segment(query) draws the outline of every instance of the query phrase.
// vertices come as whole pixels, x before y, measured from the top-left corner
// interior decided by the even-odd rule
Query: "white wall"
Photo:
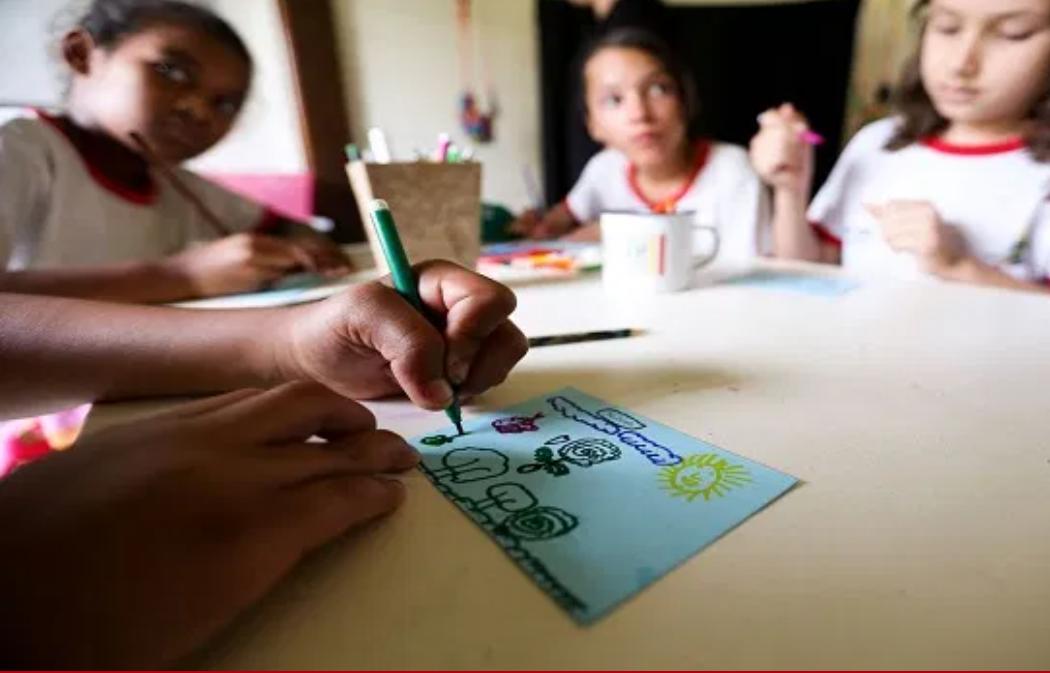
[[[60,104],[61,88],[57,69],[53,66],[49,54],[52,38],[51,22],[54,16],[68,5],[68,0],[0,0],[0,55],[0,105],[25,105],[41,107],[52,107]]]
[[[237,127],[224,141],[210,152],[191,162],[193,166],[207,171],[235,173],[299,173],[306,169],[305,152],[301,137],[289,58],[275,0],[214,0],[211,5],[230,22],[245,40],[256,61],[256,78],[252,93]],[[55,107],[61,103],[61,68],[49,56],[57,35],[53,25],[54,16],[71,6],[69,0],[0,0],[0,104],[24,104]]]

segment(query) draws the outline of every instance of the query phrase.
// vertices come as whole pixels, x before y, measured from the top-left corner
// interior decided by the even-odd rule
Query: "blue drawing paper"
[[[834,297],[843,295],[859,287],[859,281],[844,277],[814,275],[766,270],[759,270],[729,279],[725,283],[731,285],[749,286],[795,292],[818,296]]]
[[[504,549],[511,559],[579,623],[591,623],[768,505],[797,483],[793,477],[714,446],[572,388],[561,389],[498,413],[484,414],[465,423],[468,434],[457,438],[454,427],[410,440],[423,456],[421,468],[433,484]]]

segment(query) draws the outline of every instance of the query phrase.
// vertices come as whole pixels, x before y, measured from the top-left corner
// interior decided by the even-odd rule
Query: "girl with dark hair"
[[[812,152],[799,137],[807,129],[804,117],[789,105],[763,113],[751,150],[753,165],[774,190],[774,249],[779,257],[838,262],[851,271],[879,276],[936,277],[944,280],[1039,291],[1050,290],[1050,0],[919,0],[914,11],[922,33],[918,52],[906,67],[895,97],[899,115],[870,124],[852,139],[806,213],[806,199],[810,189]]]
[[[339,249],[308,227],[282,219],[176,165],[206,151],[227,134],[238,116],[249,89],[254,64],[244,43],[226,22],[202,6],[177,0],[94,0],[61,42],[62,57],[71,74],[66,111],[57,117],[40,112],[37,119],[18,119],[0,128],[0,291],[65,295],[125,301],[156,302],[250,290],[298,268],[337,271],[348,263]]]
[[[602,212],[613,211],[654,212],[695,212],[698,220],[720,229],[722,259],[748,260],[756,255],[759,225],[766,210],[762,186],[743,149],[700,137],[695,128],[697,101],[694,83],[684,66],[661,39],[641,29],[627,28],[612,30],[597,39],[582,58],[584,108],[589,134],[606,148],[591,159],[565,201],[536,222],[525,218],[519,222],[531,238],[549,238],[566,235],[577,240],[598,240],[597,221]]]

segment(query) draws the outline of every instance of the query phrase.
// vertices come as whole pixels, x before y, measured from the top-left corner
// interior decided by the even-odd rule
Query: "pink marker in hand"
[[[824,137],[816,132],[808,129],[801,132],[800,137],[804,142],[814,147],[821,145],[826,142]]]
[[[808,129],[800,131],[800,139],[804,142],[814,147],[824,144],[826,141],[824,137],[815,131]],[[767,112],[759,115],[757,118],[758,123],[762,126],[765,115],[771,113]]]

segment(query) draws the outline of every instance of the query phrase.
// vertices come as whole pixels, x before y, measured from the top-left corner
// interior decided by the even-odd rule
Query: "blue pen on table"
[[[396,290],[408,302],[425,317],[430,318],[418,293],[418,283],[402,244],[391,212],[387,203],[381,199],[372,199],[369,209],[371,218]],[[457,396],[454,394],[451,404],[445,409],[445,413],[456,427],[459,435],[463,435],[462,416]]]

